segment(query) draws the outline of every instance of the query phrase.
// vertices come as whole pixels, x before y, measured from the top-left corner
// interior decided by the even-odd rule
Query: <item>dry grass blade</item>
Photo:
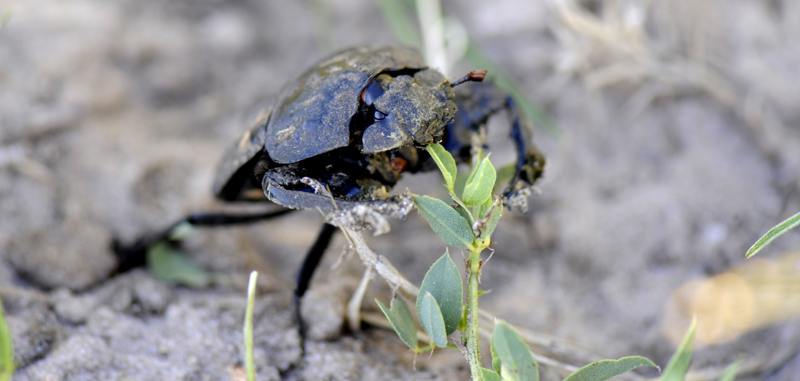
[[[594,90],[624,82],[633,83],[643,87],[630,100],[627,107],[630,114],[636,115],[658,97],[689,91],[703,91],[727,107],[736,108],[741,102],[734,87],[710,64],[711,59],[702,47],[703,43],[697,42],[691,45],[701,47],[684,54],[676,53],[675,49],[662,48],[669,43],[657,39],[645,29],[648,9],[644,3],[630,2],[615,7],[609,2],[604,3],[601,15],[592,14],[571,0],[556,0],[553,5],[560,22],[553,26],[555,34],[564,48],[561,69],[581,75],[587,88]],[[696,34],[683,39],[703,40]]]

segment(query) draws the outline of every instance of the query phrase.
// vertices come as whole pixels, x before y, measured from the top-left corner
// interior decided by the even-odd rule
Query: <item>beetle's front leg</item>
[[[456,92],[456,102],[458,109],[454,122],[448,126],[442,143],[448,151],[465,161],[469,160],[469,153],[474,135],[478,133],[491,116],[503,110],[508,110],[511,123],[510,136],[514,143],[517,154],[515,172],[503,193],[506,202],[512,200],[520,190],[530,188],[542,174],[545,162],[545,158],[533,144],[530,130],[524,120],[520,118],[519,110],[511,97],[492,84],[486,83],[473,83],[468,86],[459,87]]]

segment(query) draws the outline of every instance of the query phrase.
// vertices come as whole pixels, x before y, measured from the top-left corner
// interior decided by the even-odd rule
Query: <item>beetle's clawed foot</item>
[[[505,205],[508,210],[516,210],[522,213],[526,213],[528,208],[528,198],[532,192],[532,185],[515,191],[510,191],[506,193],[503,197],[503,205]]]
[[[544,155],[536,149],[532,148],[526,153],[525,158],[526,158],[525,163],[522,167],[519,174],[519,179],[530,185],[535,185],[536,181],[544,174],[544,167],[546,163],[546,159]]]

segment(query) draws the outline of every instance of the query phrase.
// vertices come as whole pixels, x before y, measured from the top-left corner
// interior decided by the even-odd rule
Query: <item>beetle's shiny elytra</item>
[[[282,90],[274,103],[261,112],[252,126],[227,153],[218,169],[214,187],[215,194],[226,200],[253,198],[253,192],[246,192],[250,187],[262,188],[270,200],[291,208],[319,207],[322,200],[309,204],[304,202],[308,197],[286,199],[275,195],[290,192],[314,192],[311,188],[298,182],[302,177],[309,177],[328,187],[334,197],[345,200],[364,201],[374,198],[377,192],[390,188],[399,178],[400,172],[417,170],[416,152],[410,153],[403,147],[422,147],[441,140],[445,127],[453,121],[457,109],[450,84],[439,72],[425,67],[423,59],[415,49],[400,47],[357,47],[336,54],[324,60]]]

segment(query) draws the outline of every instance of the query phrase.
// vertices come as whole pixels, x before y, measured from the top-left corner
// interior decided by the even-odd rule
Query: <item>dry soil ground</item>
[[[346,242],[337,237],[309,294],[306,313],[313,333],[303,361],[289,310],[293,274],[319,226],[319,214],[309,211],[252,227],[199,232],[190,238],[185,249],[203,267],[225,275],[219,286],[197,289],[167,286],[142,270],[108,278],[115,262],[109,245],[113,236],[131,239],[196,210],[223,209],[208,192],[217,159],[244,126],[241,116],[248,108],[274,93],[333,47],[396,41],[375,2],[365,1],[77,0],[10,0],[0,6],[12,13],[0,36],[0,293],[14,340],[19,380],[196,379],[242,379],[242,327],[245,274],[254,267],[262,272],[256,315],[256,358],[260,379],[464,379],[468,373],[460,354],[441,351],[414,359],[397,338],[387,331],[340,332],[344,305],[363,268],[353,259],[332,272],[330,268]],[[718,311],[718,319],[701,321],[699,335],[704,341],[691,368],[706,376],[743,357],[743,379],[793,379],[800,370],[800,329],[795,318],[800,262],[789,250],[800,248],[798,231],[783,237],[759,256],[783,269],[780,276],[742,271],[736,288],[724,282],[710,288],[712,302],[691,305],[695,290],[685,284],[728,272],[744,263],[743,252],[768,228],[800,209],[800,2],[792,0],[653,1],[645,8],[636,1],[470,1],[444,1],[443,10],[463,24],[475,43],[558,125],[557,137],[537,128],[535,138],[550,162],[528,213],[505,219],[498,230],[495,256],[483,271],[484,307],[517,326],[554,337],[554,347],[536,349],[568,364],[583,365],[572,344],[605,359],[640,353],[664,366],[695,309]],[[415,212],[404,222],[394,222],[392,232],[369,241],[415,283],[445,247]],[[422,175],[401,185],[419,192],[437,192],[437,175]],[[370,295],[387,300],[391,292],[377,279]],[[503,118],[489,126],[502,149]],[[561,368],[542,366],[545,379],[564,377]],[[474,68],[462,61],[457,71]]]

